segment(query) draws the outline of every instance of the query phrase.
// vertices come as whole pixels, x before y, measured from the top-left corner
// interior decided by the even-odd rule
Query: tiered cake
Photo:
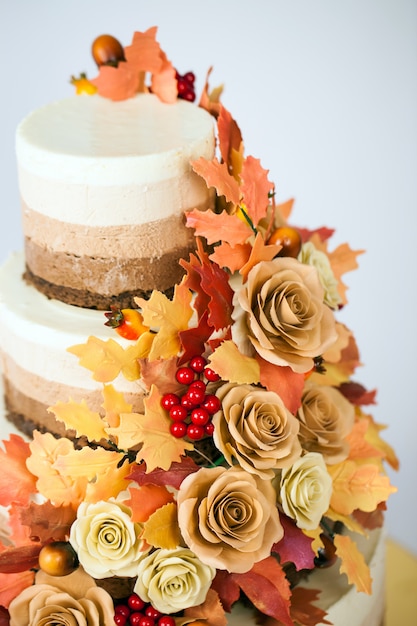
[[[193,74],[180,76],[157,44],[155,28],[136,35],[125,50],[110,35],[99,38],[93,47],[100,66],[97,79],[72,79],[79,94],[36,111],[23,120],[16,135],[26,254],[12,256],[0,271],[0,335],[7,418],[29,438],[13,433],[3,442],[0,502],[5,514],[0,535],[0,604],[3,623],[13,626],[35,624],[164,626],[262,624],[266,626],[327,623],[378,626],[383,618],[384,574],[383,509],[393,490],[383,468],[384,461],[396,467],[396,456],[379,434],[381,428],[366,411],[376,395],[352,380],[360,358],[352,332],[337,320],[337,309],[347,303],[343,274],[356,266],[356,254],[347,244],[329,251],[330,230],[297,228],[291,223],[292,202],[276,204],[274,186],[258,159],[245,155],[239,126],[205,84],[199,106],[193,104]]]

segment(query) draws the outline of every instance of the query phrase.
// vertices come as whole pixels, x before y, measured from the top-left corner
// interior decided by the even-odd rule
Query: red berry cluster
[[[117,626],[175,626],[175,619],[169,615],[165,615],[156,609],[151,604],[144,602],[137,594],[133,593],[127,598],[125,603],[116,604],[115,610],[114,621]]]
[[[190,102],[194,102],[196,96],[195,93],[194,83],[195,81],[195,76],[193,72],[188,72],[183,75],[180,75],[177,70],[176,75],[178,95],[178,98],[186,100]]]
[[[171,419],[170,432],[174,437],[181,438],[186,436],[190,439],[196,441],[206,436],[212,436],[214,429],[212,417],[221,407],[221,402],[216,395],[207,393],[207,383],[216,382],[221,379],[207,364],[206,360],[203,356],[197,355],[190,360],[188,366],[180,367],[175,374],[177,382],[187,387],[186,392],[181,396],[174,393],[164,394],[161,399],[161,405],[168,412]]]

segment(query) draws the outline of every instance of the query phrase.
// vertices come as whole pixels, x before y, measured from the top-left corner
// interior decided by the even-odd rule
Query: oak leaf
[[[29,444],[23,440],[23,438],[15,434],[11,434],[9,440],[3,441],[4,450],[0,447],[0,462],[2,469],[0,473],[0,506],[7,506],[13,502],[25,505],[29,500],[30,496],[36,489],[36,478],[31,474],[26,465],[26,461],[30,454]]]
[[[140,375],[140,371],[138,363],[138,359],[147,356],[147,350],[143,351],[139,342],[124,349],[118,342],[110,338],[106,341],[90,336],[85,344],[79,344],[71,347],[67,350],[78,357],[80,365],[92,371],[94,380],[105,383],[113,381],[122,372],[126,379],[132,381],[139,379]]]
[[[76,515],[74,508],[70,505],[53,506],[49,500],[40,504],[31,501],[29,507],[22,509],[20,513],[21,523],[30,528],[30,535],[32,539],[40,542],[45,543],[51,540],[58,541],[64,541],[68,537],[71,526],[75,519]]]
[[[232,246],[243,244],[254,234],[248,223],[239,218],[236,214],[229,215],[224,209],[219,215],[210,210],[202,211],[195,209],[186,212],[186,225],[191,228],[195,229],[196,236],[202,236],[211,244],[221,241],[228,243]]]
[[[336,548],[336,554],[342,561],[340,569],[340,573],[347,575],[349,583],[355,585],[358,592],[363,592],[370,595],[372,590],[372,580],[368,566],[363,555],[359,550],[350,536],[346,535],[336,534],[334,538],[334,544]]]
[[[200,318],[197,326],[192,327],[180,332],[180,339],[183,351],[182,355],[178,361],[178,365],[186,363],[195,355],[204,353],[206,349],[206,345],[213,332],[213,327],[208,323],[209,317],[209,312],[207,309]],[[158,388],[162,391],[161,387],[158,380]],[[174,380],[175,373],[173,377]]]
[[[255,227],[266,215],[269,204],[269,193],[273,188],[273,184],[268,179],[268,171],[261,167],[260,160],[249,155],[244,161],[241,173],[242,180],[240,189],[247,212]]]
[[[138,488],[134,487],[129,487],[130,499],[124,502],[132,509],[131,517],[132,521],[142,523],[147,521],[150,516],[158,509],[166,504],[174,502],[174,495],[167,489],[165,485],[157,485],[150,482],[142,485]]]
[[[355,509],[359,509],[363,511],[368,512],[375,510],[379,503],[386,500],[390,495],[396,491],[396,488],[391,486],[388,476],[380,474],[380,466],[370,463],[362,464],[358,464],[349,459],[336,465],[328,466],[328,471],[332,477],[333,485],[333,489],[330,504],[333,509],[338,512],[347,515],[351,514]]]
[[[98,442],[106,437],[105,424],[98,412],[91,411],[84,399],[80,402],[76,402],[72,399],[68,402],[59,402],[55,405],[49,408],[48,412],[53,413],[56,419],[64,423],[65,427],[70,430],[74,430],[77,437],[85,436],[91,442]]]
[[[147,543],[157,548],[169,549],[174,549],[181,544],[181,536],[177,519],[177,505],[173,502],[169,502],[152,513],[144,525],[144,529],[143,536]]]
[[[259,382],[260,378],[260,370],[257,361],[253,358],[241,354],[233,341],[224,341],[209,357],[210,366],[223,380],[238,384],[255,384]]]
[[[183,282],[175,286],[173,299],[171,300],[161,292],[154,290],[148,301],[141,298],[135,298],[136,302],[141,309],[145,325],[152,327],[158,327],[158,331],[154,338],[150,352],[148,357],[151,361],[159,358],[168,359],[177,355],[180,348],[179,332],[188,328],[188,323],[193,313],[191,302],[192,295],[190,291]]]

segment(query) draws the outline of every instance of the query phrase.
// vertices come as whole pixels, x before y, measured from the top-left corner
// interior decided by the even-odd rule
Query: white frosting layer
[[[22,121],[17,130],[16,145],[21,196],[24,204],[41,214],[69,223],[96,226],[143,224],[181,213],[185,210],[208,203],[210,194],[203,180],[192,172],[189,162],[202,156],[211,160],[214,153],[213,119],[206,111],[188,102],[180,100],[173,104],[164,104],[151,94],[140,94],[134,98],[116,103],[99,96],[77,96],[49,104],[33,112]]]
[[[24,267],[23,254],[13,254],[0,269],[0,342],[1,350],[26,372],[33,373],[52,383],[88,390],[101,389],[103,385],[93,380],[89,371],[79,365],[77,357],[67,351],[69,347],[86,342],[87,338],[92,335],[104,340],[111,338],[126,346],[131,344],[117,335],[114,330],[104,326],[105,319],[103,311],[90,310],[67,305],[55,300],[50,300],[33,287],[26,284],[22,279]],[[133,393],[138,391],[138,383],[130,383],[119,375],[116,385],[119,391]]]

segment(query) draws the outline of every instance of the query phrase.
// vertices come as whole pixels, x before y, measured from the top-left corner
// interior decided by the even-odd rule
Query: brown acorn
[[[124,50],[120,42],[114,37],[108,34],[104,34],[97,37],[92,44],[92,55],[98,67],[104,65],[117,66],[119,62],[125,60]]]

